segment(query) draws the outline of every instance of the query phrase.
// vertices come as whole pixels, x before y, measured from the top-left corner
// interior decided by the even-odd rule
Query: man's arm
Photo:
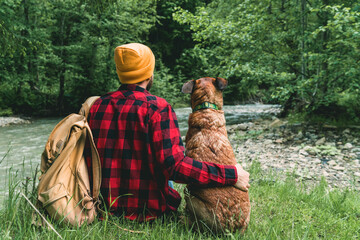
[[[237,172],[235,166],[230,166],[198,161],[189,157],[185,157],[177,160],[173,168],[173,173],[170,179],[171,179],[178,183],[184,183],[196,185],[217,186],[234,185],[237,181]]]
[[[157,162],[162,166],[164,175],[169,179],[179,183],[187,183],[195,185],[218,186],[233,185],[247,192],[248,176],[246,181],[246,172],[238,167],[240,166],[223,165],[212,163],[198,161],[184,155],[184,149],[180,134],[176,115],[170,105],[167,106],[151,119],[152,135],[152,140],[153,150],[155,151]],[[238,177],[244,178],[240,184],[239,181]]]

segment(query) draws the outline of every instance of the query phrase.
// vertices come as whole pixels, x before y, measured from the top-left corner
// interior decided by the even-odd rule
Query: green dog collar
[[[215,104],[208,102],[203,102],[203,103],[198,105],[194,107],[193,112],[197,111],[201,109],[210,109],[219,110],[218,106]]]

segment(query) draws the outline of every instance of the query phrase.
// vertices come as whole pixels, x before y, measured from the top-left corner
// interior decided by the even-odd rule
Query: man
[[[88,119],[101,160],[102,170],[102,176],[101,193],[110,212],[118,216],[123,216],[129,219],[142,221],[154,219],[172,211],[176,211],[180,203],[181,198],[178,192],[168,186],[168,181],[172,180],[178,183],[188,183],[201,186],[219,186],[232,185],[245,191],[249,189],[249,174],[238,164],[234,166],[227,166],[197,161],[188,157],[184,156],[184,149],[179,130],[176,115],[171,106],[162,98],[152,95],[148,92],[153,82],[153,75],[155,63],[155,58],[151,50],[147,46],[137,43],[132,43],[116,47],[114,57],[118,76],[122,85],[117,91],[111,92],[103,96],[95,102],[90,111]],[[89,169],[91,169],[90,161],[88,161]]]

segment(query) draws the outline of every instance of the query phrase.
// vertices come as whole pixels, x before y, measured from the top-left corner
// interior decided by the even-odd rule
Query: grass
[[[111,217],[103,221],[96,220],[93,224],[76,228],[60,226],[53,222],[54,227],[64,239],[169,239],[173,240],[178,239],[360,239],[360,192],[349,189],[341,189],[330,190],[323,179],[316,187],[309,188],[303,183],[299,182],[290,174],[285,181],[280,181],[276,175],[266,173],[261,170],[259,164],[254,163],[250,170],[252,182],[250,192],[252,207],[250,226],[243,236],[239,233],[225,233],[219,237],[209,231],[201,233],[183,223],[177,215],[172,216],[150,223],[139,223]],[[9,177],[9,184],[8,195],[0,211],[0,239],[59,239],[54,231],[47,228],[34,226],[31,222],[33,210],[27,202],[19,195],[22,191],[35,203],[34,186],[34,179],[22,178],[18,175]],[[183,185],[176,184],[176,188],[182,193]],[[178,215],[184,215],[183,205],[182,204]],[[141,233],[135,233],[123,229],[141,231]]]

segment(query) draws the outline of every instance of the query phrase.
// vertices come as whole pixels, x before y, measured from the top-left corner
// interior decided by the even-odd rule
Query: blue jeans
[[[168,183],[169,187],[174,188],[173,181],[169,180]]]

